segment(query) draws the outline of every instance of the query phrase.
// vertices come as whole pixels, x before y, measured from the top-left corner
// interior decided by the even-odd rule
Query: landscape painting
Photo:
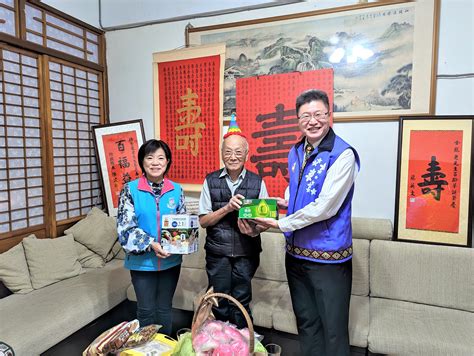
[[[335,118],[363,118],[388,116],[397,117],[403,114],[425,114],[431,112],[432,70],[434,63],[435,1],[422,1],[414,3],[399,2],[388,5],[375,4],[346,7],[344,11],[320,14],[299,14],[298,18],[284,19],[266,19],[258,23],[237,23],[189,30],[189,43],[194,44],[226,43],[226,53],[224,93],[224,116],[228,117],[235,108],[235,79],[249,77],[328,68],[334,69],[334,108]]]

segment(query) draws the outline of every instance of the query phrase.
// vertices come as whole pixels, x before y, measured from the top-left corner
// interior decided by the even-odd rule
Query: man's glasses
[[[303,113],[299,118],[300,121],[304,123],[305,123],[309,122],[312,118],[316,119],[318,121],[324,121],[327,119],[329,112],[324,112],[326,113],[320,112],[315,112],[311,113]]]
[[[228,150],[230,151],[224,151],[223,154],[224,158],[226,158],[227,159],[232,157],[232,155],[235,155],[236,158],[239,159],[243,158],[245,156],[246,152],[244,151],[232,151]]]

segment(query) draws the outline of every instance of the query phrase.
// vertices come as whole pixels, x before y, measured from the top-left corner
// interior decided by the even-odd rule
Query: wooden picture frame
[[[192,45],[226,42],[226,52],[224,117],[228,118],[235,107],[235,78],[327,68],[334,68],[334,116],[336,122],[350,121],[397,120],[400,115],[434,114],[437,59],[437,45],[439,14],[439,0],[419,0],[415,2],[403,1],[388,1],[355,5],[262,19],[186,29],[186,43]]]
[[[145,135],[142,119],[115,123],[93,126],[94,140],[98,165],[100,173],[105,204],[110,216],[116,216],[118,208],[118,198],[124,184],[141,176],[142,172],[138,162],[138,151],[140,147],[145,141]]]
[[[394,238],[398,240],[461,246],[472,246],[472,233],[474,178],[474,166],[473,162],[474,146],[473,142],[474,130],[474,116],[428,116],[424,117],[400,117],[398,165],[396,197]]]

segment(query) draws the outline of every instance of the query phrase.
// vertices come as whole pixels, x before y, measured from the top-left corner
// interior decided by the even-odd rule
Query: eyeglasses
[[[227,159],[232,157],[232,155],[235,155],[236,158],[239,159],[243,158],[246,153],[245,151],[232,151],[228,150],[230,151],[224,151],[223,153],[223,157]]]
[[[323,121],[327,119],[329,112],[324,113],[322,112],[315,112],[311,113],[303,113],[299,118],[301,122],[305,123],[309,122],[312,118],[316,119],[318,121]]]

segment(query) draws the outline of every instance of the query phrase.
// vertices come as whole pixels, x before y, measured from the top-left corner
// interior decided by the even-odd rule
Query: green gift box
[[[276,199],[244,199],[242,205],[242,206],[239,210],[239,218],[245,219],[262,218],[271,218],[278,219],[278,212],[277,203]]]

